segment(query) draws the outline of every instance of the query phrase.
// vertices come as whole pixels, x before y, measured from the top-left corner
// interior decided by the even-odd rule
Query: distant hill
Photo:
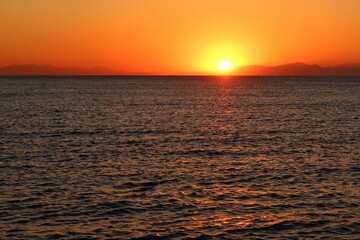
[[[64,68],[56,67],[52,65],[13,65],[0,68],[0,75],[9,75],[7,76],[16,75],[52,75],[56,76],[60,75],[120,75],[127,74],[124,72],[117,71],[102,67],[85,68],[75,67],[68,67]]]
[[[347,64],[331,67],[322,67],[318,65],[310,65],[302,63],[296,62],[298,63],[293,63],[280,65],[276,66],[262,66],[258,65],[246,66],[238,68],[235,72],[236,75],[250,75],[273,76],[360,76],[360,64]]]
[[[318,65],[311,65],[298,62],[296,63],[292,63],[275,66],[269,66],[253,65],[241,67],[232,72],[233,75],[242,75],[265,76],[360,76],[360,64],[347,64],[330,67],[322,67]],[[136,73],[124,72],[102,67],[85,68],[75,67],[68,67],[62,68],[51,65],[11,65],[13,66],[0,67],[0,76],[32,76],[39,75],[60,76],[81,75],[85,76],[87,75],[91,76],[102,75],[156,75],[158,74],[144,73]],[[199,72],[198,73],[194,73],[194,75],[210,75],[213,73]]]

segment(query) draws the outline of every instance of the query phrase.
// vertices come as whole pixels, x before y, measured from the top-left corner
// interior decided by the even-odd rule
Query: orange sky
[[[229,60],[236,66],[254,64],[273,65],[298,61],[312,64],[331,65],[360,62],[360,0],[253,0],[249,1],[233,0],[51,0],[0,0],[0,66],[16,64],[51,64],[62,67],[69,66],[89,67],[98,65],[131,72],[172,73],[182,73],[204,71],[213,71],[220,60]]]

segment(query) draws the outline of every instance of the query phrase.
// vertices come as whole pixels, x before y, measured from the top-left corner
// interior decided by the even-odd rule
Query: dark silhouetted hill
[[[274,66],[269,66],[253,65],[241,67],[233,71],[232,75],[243,75],[266,76],[360,76],[360,64],[345,64],[332,67],[322,67],[318,65],[311,65],[297,62],[299,63],[293,63]],[[11,65],[13,66],[0,67],[0,75],[5,76],[33,76],[37,75],[52,76],[65,76],[76,75],[82,76],[90,75],[88,76],[105,75],[156,75],[158,74],[144,73],[133,73],[118,71],[102,67],[85,68],[75,67],[68,67],[62,68],[51,65]],[[204,73],[197,72],[193,75],[211,75],[211,73],[202,72]]]
[[[291,64],[286,64],[275,66],[262,66],[258,65],[246,66],[238,68],[235,73],[237,75],[249,75],[272,76],[360,76],[360,64],[347,64],[331,67],[322,67],[318,65],[310,65],[302,63],[289,63]]]
[[[0,75],[5,75],[9,76],[14,75],[44,75],[54,76],[69,75],[122,75],[126,73],[114,70],[102,67],[85,68],[75,67],[68,67],[62,68],[56,67],[52,65],[11,65],[13,66],[8,66],[0,68]]]

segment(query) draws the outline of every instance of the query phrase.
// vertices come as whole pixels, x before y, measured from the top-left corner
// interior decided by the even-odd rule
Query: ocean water
[[[318,77],[297,78],[283,77],[96,77],[54,77],[2,78],[0,85],[0,239],[360,239],[360,78]]]

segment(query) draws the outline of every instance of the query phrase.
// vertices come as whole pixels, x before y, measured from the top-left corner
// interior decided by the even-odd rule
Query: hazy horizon
[[[287,63],[279,65],[270,66],[262,65],[248,65],[240,66],[225,73],[221,72],[216,74],[212,71],[184,72],[172,72],[168,73],[154,72],[131,72],[124,70],[111,68],[103,66],[95,66],[86,68],[77,66],[68,66],[64,67],[51,64],[40,65],[32,64],[0,66],[0,76],[13,75],[60,75],[104,75],[102,76],[111,75],[127,75],[132,76],[140,75],[138,76],[155,75],[163,76],[180,75],[195,75],[233,75],[237,76],[246,75],[244,76],[251,75],[257,76],[258,75],[280,76],[284,75],[301,76],[311,75],[338,76],[344,75],[345,76],[360,76],[360,63],[348,63],[332,66],[323,66],[316,64],[308,64],[300,62],[295,62],[291,63]]]

